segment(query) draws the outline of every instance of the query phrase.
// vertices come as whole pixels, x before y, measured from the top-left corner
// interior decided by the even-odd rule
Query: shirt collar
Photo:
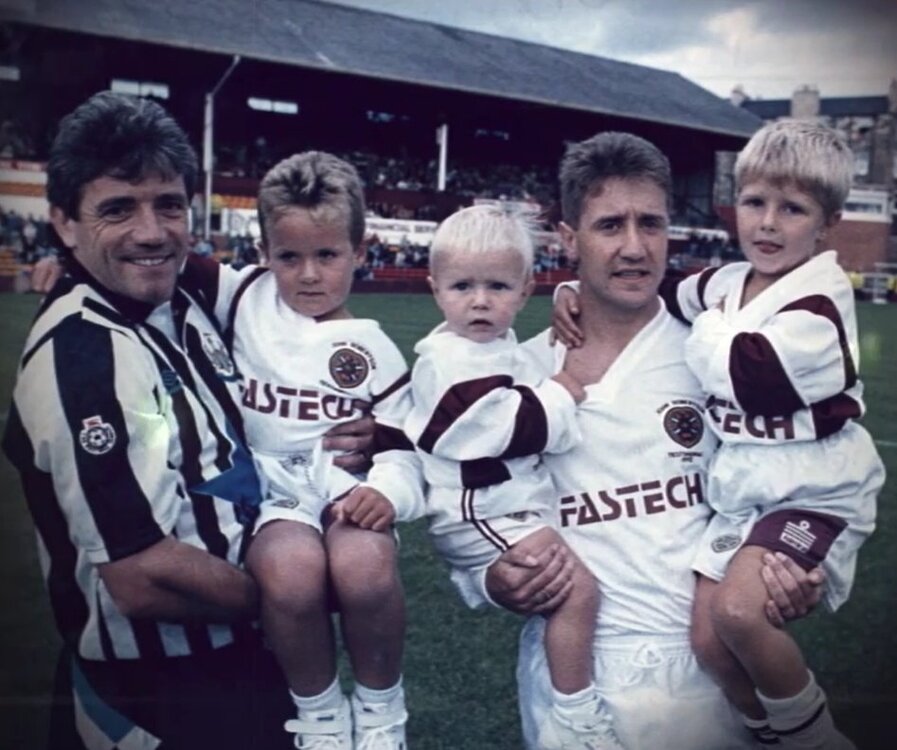
[[[135,323],[144,323],[156,306],[150,303],[137,300],[110,290],[104,286],[95,278],[70,254],[66,260],[66,272],[78,283],[85,283],[98,293],[101,297],[127,319]]]

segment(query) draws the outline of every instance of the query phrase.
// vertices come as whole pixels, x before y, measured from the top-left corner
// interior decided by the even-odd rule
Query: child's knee
[[[260,586],[265,606],[299,613],[307,608],[320,606],[326,595],[327,559],[322,546],[303,539],[292,543],[283,542],[268,545],[263,549],[252,550],[246,562],[251,574]]]
[[[395,542],[388,533],[369,532],[370,537],[361,544],[355,545],[342,545],[335,549],[331,548],[329,557],[330,573],[336,593],[343,605],[374,606],[388,599],[401,589],[397,565]]]
[[[772,627],[766,618],[763,603],[734,586],[728,586],[724,583],[717,588],[711,601],[710,610],[710,619],[714,633],[728,643],[741,642],[756,635],[766,628]]]

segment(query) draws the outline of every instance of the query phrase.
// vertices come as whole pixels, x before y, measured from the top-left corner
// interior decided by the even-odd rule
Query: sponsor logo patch
[[[671,439],[686,448],[691,448],[699,443],[704,433],[704,425],[701,413],[695,408],[691,406],[674,406],[665,413],[663,419],[663,427]]]
[[[786,522],[783,530],[780,535],[779,540],[783,543],[801,552],[807,552],[816,540],[817,536],[811,532],[811,523],[805,519],[797,523],[790,521]]]
[[[278,507],[288,509],[293,509],[299,506],[299,501],[295,499],[283,498],[271,502],[271,506]]]
[[[82,421],[83,428],[79,435],[79,441],[82,448],[87,452],[93,455],[102,455],[109,452],[114,446],[116,442],[116,434],[114,428],[108,423],[103,421],[102,416],[96,415]]]
[[[741,537],[737,534],[722,534],[711,541],[711,550],[716,553],[723,553],[737,548],[741,542]]]
[[[330,375],[335,382],[342,388],[353,388],[362,384],[371,370],[366,359],[361,353],[349,348],[340,348],[331,355],[328,364]]]

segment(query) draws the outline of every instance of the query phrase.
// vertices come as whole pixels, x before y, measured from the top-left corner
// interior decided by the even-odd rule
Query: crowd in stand
[[[0,205],[0,247],[11,249],[17,261],[22,264],[32,264],[41,257],[53,253],[53,244],[50,223],[40,218],[36,218],[30,214],[24,216],[13,210],[7,211]]]
[[[437,164],[435,159],[388,156],[367,151],[358,150],[339,155],[357,167],[371,199],[368,207],[375,216],[395,219],[441,221],[449,211],[479,199],[503,200],[530,203],[542,208],[542,230],[551,231],[553,227],[549,219],[557,202],[556,181],[551,168],[535,165],[478,165],[452,164],[446,175],[446,192],[458,200],[458,205],[448,209],[436,203]],[[0,209],[0,246],[10,248],[19,263],[28,264],[53,251],[52,233],[48,221]],[[242,177],[259,177],[273,162],[276,155],[262,136],[247,146],[223,147],[218,154],[217,170],[222,173]],[[382,268],[427,268],[428,249],[405,240],[400,247],[389,247],[375,235],[369,242],[365,268],[358,274],[363,278]],[[253,237],[247,234],[218,238],[217,244],[196,238],[193,251],[207,256],[222,250],[229,262],[239,267],[258,260]],[[685,253],[701,262],[728,261],[742,257],[736,246],[695,236],[686,244]],[[562,270],[569,266],[559,243],[550,242],[538,248],[534,268],[536,272]],[[26,157],[32,154],[13,122],[3,122],[0,155]],[[406,191],[419,194],[405,204],[393,194],[386,200],[378,200],[378,187],[381,191]]]

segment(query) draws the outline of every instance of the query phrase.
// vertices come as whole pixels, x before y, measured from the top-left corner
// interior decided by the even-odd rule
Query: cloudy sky
[[[815,85],[823,96],[884,95],[892,78],[897,78],[897,3],[893,0],[633,0],[333,0],[336,2],[511,37],[674,71],[723,97],[739,83],[749,95],[768,99],[789,97],[795,89],[805,84]]]

